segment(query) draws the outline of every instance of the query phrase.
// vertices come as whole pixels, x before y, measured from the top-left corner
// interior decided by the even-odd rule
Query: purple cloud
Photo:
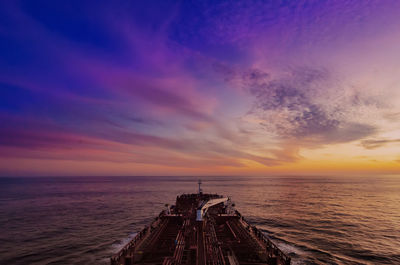
[[[328,144],[349,142],[365,138],[376,133],[377,129],[374,125],[352,121],[349,117],[354,109],[371,103],[361,99],[356,93],[347,93],[340,87],[336,88],[328,71],[324,69],[320,70],[305,67],[292,69],[277,79],[273,74],[255,68],[243,71],[235,70],[223,65],[216,65],[215,70],[221,74],[227,83],[241,88],[255,99],[248,115],[258,117],[261,125],[265,130],[278,136],[281,140],[300,139],[303,146],[312,146]],[[331,102],[332,90],[334,94],[344,93],[338,96],[344,100],[337,105],[337,101]]]

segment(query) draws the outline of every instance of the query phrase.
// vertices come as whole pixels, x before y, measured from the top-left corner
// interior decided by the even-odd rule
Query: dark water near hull
[[[118,250],[138,231],[150,222],[164,207],[165,203],[174,203],[177,194],[196,192],[196,179],[177,177],[122,177],[76,178],[28,178],[0,179],[0,264],[108,264],[110,255]],[[236,208],[252,223],[256,225],[272,238],[283,250],[293,257],[293,264],[400,264],[400,177],[334,178],[302,178],[298,177],[272,178],[203,178],[203,188],[205,192],[229,195],[236,204]]]

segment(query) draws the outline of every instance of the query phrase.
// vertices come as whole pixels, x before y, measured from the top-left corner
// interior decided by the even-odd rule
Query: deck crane
[[[197,209],[197,214],[196,221],[202,221],[204,216],[208,209],[209,208],[215,205],[228,201],[229,199],[228,197],[225,197],[221,198],[211,199],[202,203],[201,204]]]

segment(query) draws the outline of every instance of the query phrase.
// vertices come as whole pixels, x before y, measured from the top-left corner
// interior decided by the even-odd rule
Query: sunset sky
[[[0,176],[118,175],[255,175],[335,175],[400,174],[400,0],[351,1],[159,1],[0,1]]]

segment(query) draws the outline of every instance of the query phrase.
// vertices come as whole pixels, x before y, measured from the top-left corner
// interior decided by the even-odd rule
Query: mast
[[[200,195],[202,192],[201,186],[202,182],[199,178],[198,183],[198,187],[199,185],[198,192]]]

